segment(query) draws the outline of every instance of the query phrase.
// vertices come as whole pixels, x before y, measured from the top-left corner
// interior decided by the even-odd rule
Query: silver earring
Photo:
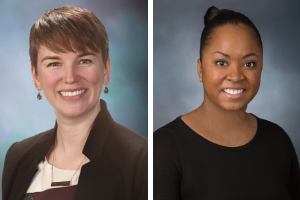
[[[105,87],[104,92],[106,95],[109,91],[106,85]]]
[[[40,100],[42,99],[42,94],[41,96],[40,92],[38,92],[37,99]]]

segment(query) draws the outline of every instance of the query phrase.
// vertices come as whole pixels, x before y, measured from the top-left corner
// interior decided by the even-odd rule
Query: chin
[[[225,110],[230,111],[239,111],[243,110],[245,111],[247,107],[247,105],[243,105],[236,103],[233,103],[224,105],[220,106]]]
[[[62,115],[66,117],[73,118],[79,117],[80,116],[84,114],[84,112],[80,111],[74,111],[70,112],[63,112]]]
[[[59,113],[64,116],[67,117],[77,117],[81,115],[82,115],[87,112],[87,108],[85,107],[71,107],[67,108],[64,108],[60,109]]]

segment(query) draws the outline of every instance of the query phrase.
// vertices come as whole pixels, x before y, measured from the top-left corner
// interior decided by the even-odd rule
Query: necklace
[[[51,187],[62,186],[70,186],[72,182],[72,179],[84,161],[86,157],[84,154],[84,157],[82,161],[78,167],[75,172],[72,176],[70,180],[71,181],[69,181],[53,182],[53,169],[55,154],[55,150],[57,139],[57,135],[56,133],[55,142],[54,149],[54,153],[52,161],[52,165],[51,178]],[[89,133],[95,120],[94,120],[90,127],[89,128],[87,133]]]

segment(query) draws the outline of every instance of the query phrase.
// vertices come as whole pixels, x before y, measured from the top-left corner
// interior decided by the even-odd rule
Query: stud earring
[[[202,78],[199,78],[199,81],[202,82]]]
[[[37,99],[40,100],[42,99],[42,94],[41,96],[40,92],[38,92]]]
[[[106,85],[105,87],[104,92],[106,95],[109,91]]]

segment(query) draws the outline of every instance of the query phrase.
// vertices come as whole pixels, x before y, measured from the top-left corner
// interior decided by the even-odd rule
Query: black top
[[[227,147],[216,144],[204,138],[195,132],[189,127],[178,117],[176,120],[157,130],[154,134],[154,200],[264,200],[300,200],[300,178],[299,165],[294,148],[290,139],[284,130],[274,123],[256,117],[258,125],[257,131],[253,139],[248,143],[242,146],[236,147]]]
[[[133,131],[115,122],[112,118],[107,108],[105,101],[101,100],[101,109],[96,118],[82,152],[90,161],[82,166],[76,191],[75,200],[93,200],[97,199],[114,200],[142,200],[147,199],[148,180],[147,182],[148,173],[147,171],[148,163],[148,144],[147,139]],[[38,165],[45,157],[54,141],[57,127],[57,123],[54,128],[19,142],[14,143],[9,149],[6,155],[3,172],[2,183],[2,200],[22,200],[33,178],[38,169]]]

